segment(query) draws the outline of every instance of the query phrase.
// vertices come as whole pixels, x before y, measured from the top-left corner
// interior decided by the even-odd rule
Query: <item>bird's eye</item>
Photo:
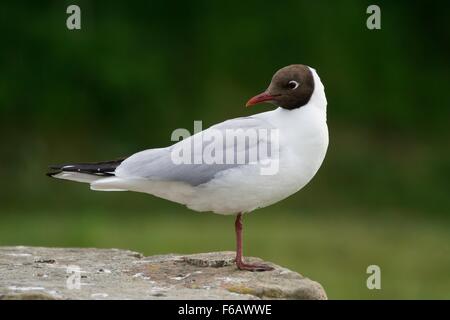
[[[292,80],[288,82],[288,88],[292,90],[295,90],[299,85],[299,83],[297,81],[293,80]]]

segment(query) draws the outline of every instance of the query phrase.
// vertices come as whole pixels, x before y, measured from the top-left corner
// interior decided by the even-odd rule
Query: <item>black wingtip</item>
[[[46,176],[51,177],[55,177],[53,176],[62,172],[62,169],[61,171],[60,166],[51,165],[50,167],[49,165],[49,169],[52,171],[48,171],[46,174]]]
[[[48,168],[52,170],[54,170],[61,171],[62,169],[65,165],[63,164],[58,164],[56,165],[49,165]]]
[[[99,175],[105,176],[109,176],[114,175],[114,171],[120,164],[125,158],[122,158],[117,160],[107,161],[92,163],[72,163],[53,165],[49,165],[49,172],[46,173],[47,176],[52,177],[62,172],[70,172]]]

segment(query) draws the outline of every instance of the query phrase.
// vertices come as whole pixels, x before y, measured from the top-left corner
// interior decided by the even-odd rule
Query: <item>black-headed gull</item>
[[[264,102],[271,103],[279,107],[275,110],[246,117],[229,120],[213,126],[168,147],[143,151],[121,160],[93,163],[78,163],[50,166],[53,171],[47,174],[56,178],[89,183],[92,190],[109,191],[132,191],[148,193],[171,201],[183,204],[194,211],[211,211],[215,213],[237,215],[235,225],[237,246],[236,255],[236,265],[240,270],[259,271],[273,270],[270,266],[244,263],[242,255],[242,214],[273,204],[295,193],[307,184],[314,176],[323,162],[328,146],[328,130],[326,120],[326,109],[327,103],[323,86],[318,75],[314,69],[303,65],[290,65],[277,71],[266,91],[250,99],[245,105],[249,106]]]

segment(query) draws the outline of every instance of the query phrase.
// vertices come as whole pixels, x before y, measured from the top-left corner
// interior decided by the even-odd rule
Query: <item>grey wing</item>
[[[211,180],[220,172],[256,161],[261,160],[262,155],[257,151],[262,143],[268,143],[270,150],[270,134],[258,136],[255,140],[247,137],[253,131],[274,129],[272,125],[262,119],[251,117],[244,118],[238,118],[220,123],[181,141],[167,148],[151,149],[137,153],[126,159],[122,163],[115,171],[115,175],[119,177],[142,178],[153,180],[172,181],[182,182],[195,186],[205,183]],[[205,161],[205,151],[209,146],[209,150],[217,149],[211,153],[214,157],[220,153],[223,161]],[[228,132],[234,132],[236,137],[231,141],[225,138]],[[234,161],[227,161],[226,156],[230,150]],[[253,150],[257,153],[257,159],[252,159],[249,155]],[[240,139],[244,139],[245,143],[241,147],[235,142]],[[217,143],[221,136],[225,140],[221,143]],[[184,160],[180,162],[180,153]]]

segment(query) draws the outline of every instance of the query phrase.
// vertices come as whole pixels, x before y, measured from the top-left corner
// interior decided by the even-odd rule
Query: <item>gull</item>
[[[329,142],[326,118],[327,102],[323,85],[315,69],[301,64],[285,66],[275,73],[267,89],[246,102],[247,107],[262,103],[270,103],[277,107],[274,110],[225,121],[184,139],[168,147],[144,150],[123,159],[92,163],[73,163],[49,166],[52,170],[47,175],[55,178],[75,181],[89,184],[92,190],[103,191],[127,191],[142,192],[182,204],[193,210],[200,212],[210,212],[226,215],[235,215],[236,251],[235,263],[238,269],[252,271],[269,271],[274,269],[270,265],[246,263],[243,258],[242,235],[242,219],[243,215],[278,202],[299,191],[315,176],[325,157]]]

